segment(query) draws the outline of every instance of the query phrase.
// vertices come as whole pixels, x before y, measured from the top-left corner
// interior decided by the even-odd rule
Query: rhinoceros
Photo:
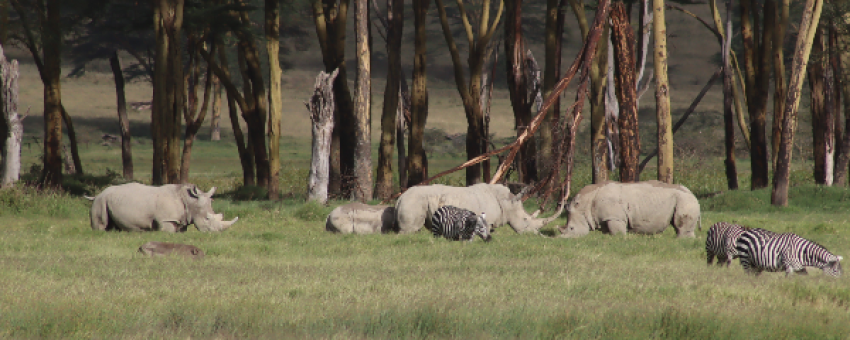
[[[386,233],[394,230],[395,214],[395,208],[387,205],[369,205],[357,202],[342,205],[336,208],[329,214],[326,220],[326,230],[331,232],[349,234],[349,233],[360,234]]]
[[[194,224],[199,231],[223,231],[237,221],[238,217],[230,221],[223,221],[223,215],[214,213],[211,205],[212,197],[216,189],[214,186],[209,192],[204,192],[192,184],[170,184],[157,187],[134,183],[130,183],[107,188],[94,198],[86,197],[94,202],[91,208],[91,226],[93,230],[109,231],[113,230],[124,231],[152,231],[185,232],[189,224]]]
[[[181,244],[161,242],[152,241],[143,245],[139,248],[139,252],[150,257],[155,257],[173,255],[177,255],[189,258],[198,259],[202,259],[205,255],[203,251],[197,247],[192,245]]]
[[[687,187],[656,181],[646,181],[644,182],[630,183],[608,182],[586,186],[568,203],[568,224],[558,229],[563,233],[559,237],[578,237],[586,235],[592,230],[600,229],[611,234],[623,234],[628,232],[640,234],[655,234],[663,232],[669,225],[673,225],[679,237],[695,237],[694,232],[700,224],[700,208],[698,200]]]
[[[521,199],[522,194],[514,195],[505,185],[480,183],[469,187],[455,187],[440,185],[419,186],[410,188],[398,198],[395,206],[398,231],[402,233],[414,233],[427,224],[430,229],[430,218],[437,209],[443,206],[450,205],[475,212],[485,213],[491,226],[496,227],[506,224],[510,225],[513,230],[519,233],[528,232],[539,233],[539,229],[558,218],[564,209],[563,205],[549,218],[537,218],[539,211],[531,215],[524,210]]]

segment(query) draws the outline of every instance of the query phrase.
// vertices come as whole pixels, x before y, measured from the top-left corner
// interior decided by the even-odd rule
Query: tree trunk
[[[69,139],[69,143],[71,148],[71,157],[75,170],[74,174],[84,174],[83,169],[79,153],[78,144],[74,127],[73,122],[70,116],[67,112],[62,104],[60,102],[61,109],[62,119],[66,126]]]
[[[117,51],[114,51],[110,58],[110,63],[113,74],[116,89],[117,105],[117,110],[120,132],[121,130],[122,156],[122,160],[123,178],[127,180],[133,180],[133,167],[130,130],[129,120],[126,107],[125,90],[125,82]]]
[[[213,74],[213,92],[212,109],[211,124],[210,128],[211,132],[211,136],[210,137],[211,141],[219,141],[221,138],[221,109],[222,105],[221,92],[221,86],[219,78]]]
[[[256,185],[256,173],[254,165],[254,160],[253,151],[250,147],[250,142],[247,142],[240,125],[239,116],[239,109],[237,103],[237,94],[235,89],[228,89],[225,94],[227,99],[229,116],[232,127],[243,172],[243,186],[252,186]],[[226,52],[223,44],[217,41],[217,45],[223,46],[218,51],[219,64],[221,67],[222,75],[216,75],[222,85],[231,79]],[[214,55],[206,59],[209,66],[210,62]]]
[[[614,50],[617,56],[615,60],[616,88],[620,109],[619,113],[620,147],[621,155],[620,182],[634,182],[639,181],[638,158],[640,149],[636,101],[634,46],[634,33],[630,27],[623,2],[618,2],[611,5],[612,38]]]
[[[775,173],[782,132],[782,124],[784,111],[784,106],[787,90],[784,59],[784,42],[789,20],[789,16],[790,0],[782,0],[781,7],[776,12],[773,46],[774,88],[774,100],[773,104],[774,114],[772,128],[772,164]]]
[[[270,165],[266,141],[265,131],[267,114],[266,102],[267,96],[259,59],[258,50],[249,34],[240,37],[239,48],[244,60],[244,64],[251,90],[245,94],[245,98],[250,98],[248,108],[242,110],[242,116],[246,123],[248,131],[249,144],[252,148],[257,175],[257,186],[269,189],[270,179]]]
[[[59,187],[62,183],[62,159],[61,155],[62,135],[61,88],[60,84],[61,72],[61,42],[62,38],[60,4],[60,0],[47,0],[46,4],[47,20],[43,32],[44,74],[43,78],[44,84],[44,146],[43,169],[39,183],[47,187]]]
[[[23,127],[22,122],[25,117],[18,116],[18,83],[19,73],[17,60],[8,61],[3,52],[2,45],[0,45],[0,188],[12,187],[15,182],[19,180],[21,164],[21,143],[23,135]]]
[[[308,183],[308,201],[316,201],[322,204],[327,204],[329,179],[331,143],[334,121],[333,116],[335,103],[334,98],[333,83],[338,74],[338,70],[334,70],[330,75],[323,71],[317,76],[314,86],[314,93],[306,104],[309,111],[312,124],[312,153],[310,173]]]
[[[368,0],[355,0],[354,16],[356,51],[357,67],[355,81],[354,115],[356,136],[353,196],[359,201],[364,202],[372,199],[373,192],[371,145],[371,58],[369,9]]]
[[[191,153],[194,141],[198,132],[202,126],[208,109],[212,90],[212,78],[213,68],[208,65],[205,80],[204,92],[201,107],[198,107],[197,87],[201,70],[200,65],[199,55],[196,37],[190,33],[188,47],[189,61],[188,68],[190,72],[188,79],[188,107],[184,109],[184,116],[186,123],[186,127],[180,171],[180,183],[189,183],[189,173],[191,162]],[[210,49],[210,54],[215,54],[216,44],[212,43]]]
[[[843,34],[837,37],[837,51],[839,62],[839,71],[835,76],[840,79],[841,87],[836,89],[836,92],[841,91],[844,106],[843,109],[845,125],[841,148],[842,152],[836,162],[836,166],[835,177],[837,186],[843,186],[847,184],[847,178],[848,164],[850,164],[850,36]],[[841,19],[843,24],[850,24],[850,14],[845,14]],[[836,110],[836,115],[839,115],[838,110]]]
[[[658,156],[657,161],[657,180],[672,184],[674,177],[674,157],[673,152],[674,148],[670,107],[669,83],[667,78],[667,53],[666,24],[664,0],[653,0],[654,20],[653,24],[654,46],[654,66],[656,77],[656,104]]]
[[[404,5],[403,0],[387,0],[387,24],[386,28],[387,36],[386,46],[387,52],[387,75],[383,101],[383,106],[381,120],[381,137],[379,149],[378,167],[374,193],[376,198],[384,200],[389,199],[393,192],[393,172],[392,168],[393,148],[397,140],[399,144],[399,178],[406,177],[401,159],[404,153],[403,147],[404,129],[398,129],[399,124],[403,126],[403,116],[399,116],[398,112],[403,112],[400,108],[401,46],[403,33],[404,15]]]
[[[742,36],[745,50],[746,88],[747,101],[750,118],[751,141],[750,145],[752,181],[751,189],[758,189],[768,186],[768,168],[766,130],[766,110],[769,93],[769,84],[771,68],[772,50],[776,4],[775,0],[766,1],[764,7],[764,26],[759,26],[760,18],[758,11],[759,4],[752,0],[745,0],[740,2],[741,14]]]
[[[831,82],[831,114],[833,118],[834,138],[834,151],[833,184],[839,183],[839,177],[845,175],[846,171],[838,167],[838,161],[846,149],[843,148],[844,131],[843,118],[841,112],[841,103],[842,97],[841,92],[842,88],[841,73],[839,54],[839,42],[838,44],[839,34],[836,25],[836,19],[831,17],[829,28],[829,59],[828,64],[830,69],[832,81]]]
[[[427,14],[430,3],[428,0],[413,0],[415,39],[414,37],[414,55],[411,97],[411,123],[409,129],[408,158],[408,187],[414,186],[428,178],[427,167],[427,156],[423,148],[424,132],[428,114],[428,99],[426,65],[427,49],[426,45],[427,39]]]
[[[824,185],[827,181],[826,174],[827,160],[827,148],[829,136],[827,136],[828,130],[829,118],[826,109],[826,92],[824,58],[825,54],[823,31],[822,29],[818,29],[815,35],[812,47],[812,52],[820,58],[812,62],[807,69],[808,73],[808,80],[811,96],[812,132],[813,132],[813,153],[814,161],[813,176],[816,184]]]
[[[168,61],[168,43],[165,30],[163,26],[164,13],[167,9],[163,7],[163,3],[157,0],[152,0],[153,12],[153,17],[155,41],[154,62],[154,73],[152,83],[153,87],[151,117],[151,137],[153,146],[152,167],[152,185],[161,185],[165,184],[165,154],[166,150],[165,135],[165,123],[164,118],[167,107],[165,94],[165,90],[167,82],[167,69],[166,65]]]
[[[526,56],[526,47],[522,32],[522,0],[505,0],[507,9],[504,39],[505,43],[506,66],[508,89],[514,115],[517,136],[523,135],[532,120],[532,107],[534,103],[534,96],[530,97],[528,91],[530,84],[529,71],[530,65]],[[518,160],[518,170],[521,182],[529,184],[537,181],[536,154],[535,139],[531,139],[520,148]],[[550,146],[541,148],[541,151],[551,153],[551,140],[549,140]],[[547,45],[550,34],[555,36],[557,32],[547,31]],[[551,139],[551,130],[548,137]],[[547,112],[547,116],[551,113]]]
[[[269,93],[268,97],[269,107],[268,137],[269,143],[269,178],[268,191],[270,200],[278,200],[280,196],[279,182],[280,170],[280,147],[282,104],[281,79],[282,73],[279,60],[280,36],[280,25],[279,0],[265,0],[265,19],[266,44],[269,66]]]
[[[547,0],[547,4],[545,24],[545,70],[543,74],[543,97],[547,97],[554,87],[560,75],[562,40],[564,25],[564,10],[567,0]],[[552,124],[545,124],[540,127],[540,141],[537,154],[537,167],[539,178],[548,178],[553,166],[554,156],[553,151],[554,131],[552,127],[556,125],[560,117],[560,99],[553,106],[552,110],[546,113],[544,120],[552,122]],[[506,13],[508,23],[512,21],[512,14]],[[583,6],[582,10],[574,14],[584,17]],[[586,18],[583,27],[587,27]],[[509,12],[512,5],[507,5]]]
[[[182,58],[183,52],[181,45],[184,38],[182,32],[184,4],[185,0],[159,0],[165,2],[170,2],[169,12],[171,16],[164,19],[168,43],[168,83],[166,88],[168,101],[167,118],[167,140],[166,167],[168,183],[181,183],[181,151],[180,146],[182,113],[185,105],[185,83]]]
[[[814,38],[819,22],[823,4],[823,0],[807,0],[800,25],[798,38],[796,43],[792,73],[785,104],[785,113],[783,119],[781,140],[777,163],[777,169],[774,177],[771,198],[771,204],[778,206],[788,206],[788,191],[790,184],[790,164],[793,147],[793,139],[797,122],[797,114],[800,96],[806,69]]]
[[[726,153],[725,166],[725,170],[727,181],[727,187],[731,190],[738,190],[738,183],[735,154],[735,119],[733,111],[734,89],[733,85],[734,83],[731,59],[731,52],[732,34],[726,34],[722,46],[722,53],[724,65],[723,70],[724,100],[724,115],[725,149]],[[726,0],[726,32],[732,32],[732,21],[731,0]]]

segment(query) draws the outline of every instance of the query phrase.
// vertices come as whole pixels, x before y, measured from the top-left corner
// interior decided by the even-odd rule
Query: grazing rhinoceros
[[[349,234],[349,233],[360,234],[386,233],[394,230],[395,214],[395,207],[384,205],[369,205],[356,202],[346,204],[335,208],[328,216],[326,222],[326,230],[331,232]]]
[[[203,251],[197,247],[191,245],[171,243],[151,241],[143,245],[139,248],[139,252],[147,256],[154,257],[173,255],[177,255],[195,259],[202,259],[205,255]]]
[[[678,237],[695,237],[694,232],[700,223],[700,209],[698,200],[685,186],[669,184],[658,181],[644,181],[646,182],[629,183],[609,182],[586,186],[576,195],[568,205],[569,224],[559,228],[562,237],[578,237],[586,235],[592,230],[601,229],[611,234],[622,234],[629,232],[640,234],[654,234],[662,232],[671,224],[676,230]]]
[[[409,189],[399,197],[396,203],[396,219],[400,233],[411,233],[417,231],[428,223],[430,228],[430,218],[437,209],[443,206],[450,205],[475,212],[486,214],[488,223],[494,227],[509,224],[517,233],[528,232],[538,233],[539,229],[558,218],[565,207],[561,206],[550,218],[536,218],[539,211],[531,215],[524,210],[521,199],[522,194],[513,195],[505,185],[480,183],[469,187],[454,187],[442,185],[416,186]]]
[[[209,192],[205,193],[192,184],[172,184],[156,187],[135,183],[130,183],[107,188],[94,198],[86,197],[93,201],[91,212],[91,229],[106,231],[114,230],[125,231],[152,231],[185,232],[189,224],[194,224],[199,231],[223,231],[237,221],[238,217],[230,221],[223,221],[222,214],[215,214],[211,206],[212,196],[215,191],[214,186]]]

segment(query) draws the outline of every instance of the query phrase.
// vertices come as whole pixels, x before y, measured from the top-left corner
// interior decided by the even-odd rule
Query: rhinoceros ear
[[[212,197],[216,190],[216,187],[212,187],[212,189],[208,192],[204,194],[206,196],[210,198]]]

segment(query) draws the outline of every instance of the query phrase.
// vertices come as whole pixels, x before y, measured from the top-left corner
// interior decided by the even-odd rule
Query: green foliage
[[[328,214],[331,212],[332,208],[323,205],[314,201],[310,201],[305,203],[295,211],[294,216],[303,221],[311,222],[324,221]]]

